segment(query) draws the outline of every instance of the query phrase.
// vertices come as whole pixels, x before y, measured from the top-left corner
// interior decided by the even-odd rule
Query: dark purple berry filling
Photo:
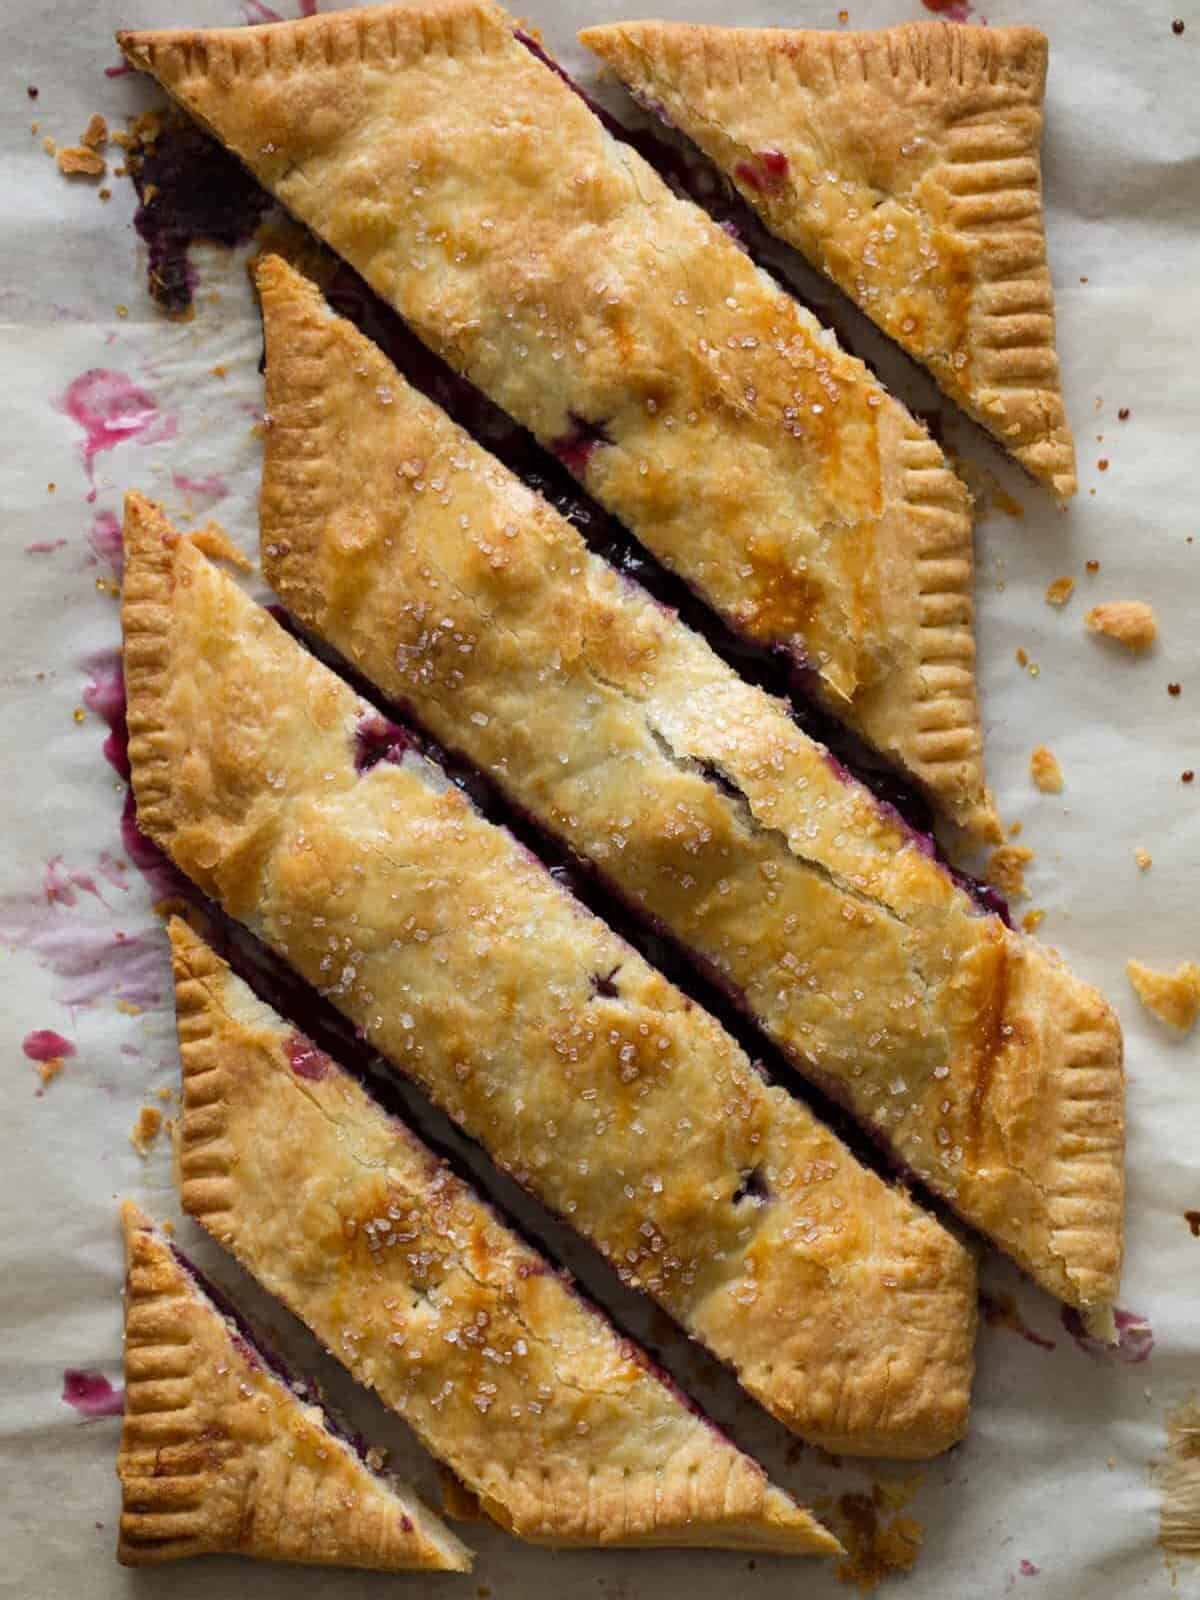
[[[614,442],[603,422],[592,423],[570,410],[568,414],[570,426],[566,432],[551,442],[550,448],[554,454],[575,477],[582,477],[595,450],[602,445],[610,445]]]
[[[360,721],[355,731],[355,769],[361,776],[383,761],[398,764],[411,743],[408,731],[382,716],[367,716]]]
[[[771,193],[779,190],[785,182],[789,171],[789,163],[786,155],[776,149],[764,149],[755,153],[753,159],[739,162],[734,167],[735,176],[748,187],[759,193]],[[668,121],[660,107],[657,114]]]

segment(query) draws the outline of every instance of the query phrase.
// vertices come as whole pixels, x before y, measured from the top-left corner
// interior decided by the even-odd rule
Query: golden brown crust
[[[1060,1090],[1071,1083],[1072,1052],[1041,1011],[1017,1013],[1008,957],[1051,995],[1072,994],[1086,1013],[1099,1001],[1043,953],[979,914],[942,869],[858,783],[846,781],[779,703],[739,680],[693,633],[587,551],[577,532],[406,383],[378,349],[330,310],[314,287],[275,257],[258,264],[266,340],[268,429],[260,511],[263,568],[294,613],[443,740],[493,775],[519,805],[568,842],[740,994],[749,1012],[790,1055],[887,1140],[906,1164],[1023,1260],[1053,1292],[1076,1299],[1076,1266],[1093,1290],[1113,1259],[1113,1241],[1100,1245],[1100,1261],[1063,1259],[1051,1246],[1054,1194],[1074,1187],[1051,1137],[1041,1165],[1025,1163],[1047,1201],[1010,1210],[1015,1172],[1009,1150],[978,1152],[969,1136],[976,1096],[1035,1098],[1049,1133],[1058,1128]],[[1120,1040],[1109,1024],[1104,1099],[1118,1135],[1107,1152],[1119,1187],[1121,1106]],[[1002,1072],[994,1072],[998,1041],[1018,1040]]]
[[[550,1545],[682,1545],[832,1554],[838,1542],[656,1374],[644,1354],[624,1339],[399,1121],[386,1115],[352,1079],[256,998],[184,924],[171,924],[184,1085],[179,1180],[184,1205],[352,1371],[400,1414],[500,1525],[522,1538]]]
[[[147,1565],[198,1554],[233,1553],[274,1560],[386,1570],[469,1571],[472,1554],[409,1488],[381,1479],[324,1426],[320,1409],[303,1401],[264,1367],[137,1207],[128,1202],[121,1208],[127,1255],[125,1314],[126,1409],[117,1466],[123,1492],[118,1557],[125,1565]]]
[[[482,820],[433,767],[413,755],[357,773],[353,748],[363,704],[183,538],[165,545],[161,515],[132,495],[127,506],[125,607],[131,766],[140,819],[178,864],[292,963],[504,1165],[602,1248],[627,1280],[642,1287],[734,1368],[744,1386],[789,1427],[840,1450],[917,1456],[941,1450],[961,1435],[967,1416],[975,1313],[973,1267],[965,1250],[900,1191],[887,1187],[783,1089],[766,1087],[734,1041],[567,894],[507,834]]]
[[[1040,150],[1048,41],[1034,28],[982,28],[926,20],[868,32],[725,28],[662,22],[615,23],[586,30],[579,36],[643,99],[651,102],[716,162],[773,231],[803,252],[903,347],[929,368],[941,386],[1061,500],[1076,493],[1074,446],[1062,399],[1042,212]]]
[[[388,6],[255,30],[120,35],[122,49],[230,147],[281,201],[360,271],[428,343],[560,455],[641,540],[745,634],[808,665],[835,712],[912,773],[957,824],[984,838],[998,827],[984,781],[973,662],[971,517],[968,494],[924,429],[790,297],[777,288],[700,209],[678,199],[630,147],[613,141],[580,98],[514,38],[510,18],[487,0],[440,0],[427,6]]]

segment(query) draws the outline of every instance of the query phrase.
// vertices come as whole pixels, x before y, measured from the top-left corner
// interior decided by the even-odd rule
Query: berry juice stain
[[[98,1372],[67,1368],[63,1374],[62,1402],[71,1406],[86,1420],[122,1415],[125,1407],[124,1389],[113,1386],[108,1379]]]
[[[123,374],[110,369],[92,368],[77,377],[58,400],[58,409],[70,417],[83,430],[84,438],[80,451],[89,487],[87,498],[89,504],[96,500],[94,476],[96,457],[130,440],[146,444],[166,441],[176,436],[177,424],[174,418],[161,412],[152,396]]]

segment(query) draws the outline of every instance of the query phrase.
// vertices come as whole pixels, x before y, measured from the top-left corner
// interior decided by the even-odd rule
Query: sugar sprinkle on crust
[[[120,34],[121,49],[243,160],[284,205],[355,266],[425,341],[556,453],[659,560],[698,591],[736,631],[793,659],[836,713],[915,777],[950,819],[980,839],[994,839],[998,825],[985,781],[976,688],[970,495],[927,432],[800,304],[777,287],[700,208],[678,198],[630,146],[612,138],[578,95],[518,40],[511,17],[485,0],[431,0],[426,4],[341,12],[266,29]]]
[[[1040,148],[1048,48],[1045,35],[1030,27],[974,27],[929,20],[863,32],[708,27],[683,23],[630,21],[587,29],[579,36],[641,97],[693,140],[717,164],[772,231],[801,251],[909,353],[927,366],[945,392],[994,435],[1035,478],[1064,501],[1077,491],[1074,448],[1062,398],[1042,206]]]
[[[600,1246],[623,1277],[653,1295],[688,1331],[731,1364],[745,1388],[792,1429],[837,1451],[920,1457],[960,1438],[967,1419],[975,1312],[970,1254],[901,1190],[887,1186],[784,1089],[767,1086],[732,1038],[574,899],[506,832],[483,820],[439,769],[409,751],[362,769],[355,744],[368,707],[138,496],[127,500],[123,610],[131,768],[140,824],[186,873],[320,989],[397,1068],[419,1082],[502,1166]]]
[[[981,915],[889,811],[838,770],[773,699],[739,680],[697,637],[586,549],[577,532],[408,384],[374,345],[330,310],[316,288],[275,257],[258,264],[267,353],[268,431],[260,512],[263,571],[301,622],[329,640],[391,699],[409,705],[435,735],[495,776],[512,800],[595,864],[623,898],[646,909],[726,983],[799,1067],[841,1099],[918,1175],[1021,1260],[1049,1289],[1070,1299],[1094,1241],[1099,1262],[1119,1255],[1122,1103],[1120,1031],[1100,1000],[1044,952]],[[1078,1082],[1096,1128],[1108,1120],[1110,1147],[1079,1140],[1072,1036],[1048,1025],[1048,1009],[1065,1003],[1082,1017],[1104,1016],[1104,1046]],[[1074,1226],[1079,1184],[1095,1195],[1096,1241]],[[1072,1218],[1062,1254],[1052,1244],[1052,1216]],[[1031,1105],[1038,1138],[1023,1146],[1017,1133]]]
[[[839,1543],[654,1371],[648,1359],[526,1245],[402,1123],[382,1111],[352,1078],[259,1001],[182,922],[171,923],[184,1084],[179,1171],[183,1205],[306,1324],[353,1375],[370,1386],[466,1484],[492,1519],[521,1538],[552,1545],[678,1545],[836,1555]]]
[[[304,1402],[264,1365],[138,1208],[127,1202],[122,1209],[127,1261],[125,1305],[125,1417],[117,1463],[122,1492],[118,1558],[125,1565],[147,1565],[202,1554],[230,1553],[281,1561],[387,1570],[470,1571],[471,1553],[407,1486],[373,1475],[349,1446],[327,1430],[320,1409]]]

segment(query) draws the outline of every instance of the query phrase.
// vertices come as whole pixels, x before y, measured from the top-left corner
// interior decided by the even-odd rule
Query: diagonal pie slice
[[[483,819],[442,771],[302,647],[139,495],[127,498],[123,614],[131,769],[139,823],[178,866],[325,995],[397,1069],[413,1079],[503,1167],[600,1248],[629,1284],[642,1288],[733,1369],[744,1387],[787,1426],[837,1451],[920,1457],[948,1447],[966,1427],[975,1319],[974,1269],[966,1250],[900,1190],[888,1187],[784,1089],[768,1087],[732,1038],[570,895],[508,832]]]
[[[280,1298],[352,1373],[401,1416],[474,1494],[492,1519],[521,1538],[548,1545],[701,1546],[806,1554],[838,1552],[838,1541],[720,1432],[539,1254],[524,1243],[403,1124],[383,1111],[351,1076],[258,999],[185,924],[171,923],[183,1084],[179,1174],[182,1203],[268,1290]]]
[[[122,1491],[118,1558],[125,1565],[146,1565],[199,1554],[231,1553],[281,1561],[385,1570],[469,1571],[472,1554],[409,1488],[374,1472],[347,1441],[331,1430],[321,1409],[300,1399],[272,1356],[252,1345],[246,1333],[213,1298],[211,1288],[136,1206],[127,1202],[121,1210],[127,1257],[125,1316],[126,1411],[117,1465]]]
[[[260,511],[263,569],[290,609],[440,740],[492,775],[517,806],[554,833],[709,971],[803,1071],[854,1112],[901,1161],[1066,1302],[1095,1311],[1115,1298],[1121,1257],[1123,1098],[1120,1031],[1110,1008],[1045,950],[979,911],[917,837],[798,728],[781,703],[745,683],[696,635],[586,547],[576,530],[402,379],[386,357],[279,258],[257,264],[265,327],[267,432]],[[419,461],[421,481],[403,474]]]
[[[122,50],[237,155],[288,209],[351,263],[424,341],[560,457],[626,528],[753,644],[786,655],[839,716],[914,777],[952,820],[981,839],[999,835],[984,781],[974,662],[972,534],[969,495],[923,427],[699,208],[677,197],[631,147],[617,140],[492,0],[429,0],[252,29],[119,35]]]
[[[928,368],[944,391],[996,437],[1033,477],[1064,501],[1076,492],[1074,445],[1062,398],[1042,208],[1040,150],[1048,41],[1033,27],[975,27],[932,21],[862,32],[714,27],[656,20],[593,26],[579,35],[642,101],[696,142],[772,230],[821,269],[903,348]]]

